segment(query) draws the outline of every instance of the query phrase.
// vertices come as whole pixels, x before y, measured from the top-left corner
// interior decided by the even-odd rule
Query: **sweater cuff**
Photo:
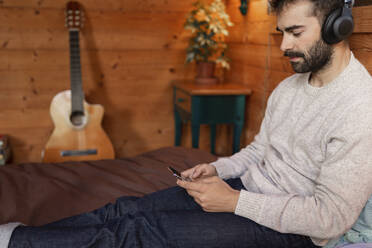
[[[226,158],[220,158],[216,161],[209,164],[213,165],[216,168],[217,174],[219,177],[223,179],[227,179],[231,177],[229,174],[231,167],[230,168],[225,166],[224,159]]]
[[[266,195],[249,192],[245,190],[241,190],[240,193],[237,205],[235,210],[235,214],[243,217],[248,218],[258,223],[261,216],[261,212],[265,203],[266,197]]]
[[[0,226],[0,248],[7,248],[12,234],[15,228],[22,224],[18,222],[11,222],[13,223],[9,223],[1,225]]]

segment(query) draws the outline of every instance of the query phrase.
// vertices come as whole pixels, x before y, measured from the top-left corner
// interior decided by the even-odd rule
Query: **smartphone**
[[[192,181],[188,178],[186,178],[181,175],[181,173],[172,167],[170,166],[168,166],[168,170],[177,178],[181,180],[188,181]]]

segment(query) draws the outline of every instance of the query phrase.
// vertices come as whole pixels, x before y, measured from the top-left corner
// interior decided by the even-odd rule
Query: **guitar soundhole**
[[[73,112],[70,117],[70,119],[71,123],[75,126],[80,126],[84,124],[85,122],[85,116],[83,112]]]

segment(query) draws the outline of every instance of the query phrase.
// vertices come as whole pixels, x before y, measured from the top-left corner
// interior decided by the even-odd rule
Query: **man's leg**
[[[27,247],[50,248],[64,247],[75,248],[89,247],[106,248],[113,247],[134,248],[159,248],[166,247],[193,248],[212,247],[241,248],[247,247],[270,248],[315,247],[309,238],[300,235],[282,234],[265,227],[261,226],[250,220],[230,213],[210,213],[199,210],[177,210],[175,211],[154,211],[138,212],[110,220],[103,224],[74,227],[19,227],[14,231],[9,247],[13,248]]]
[[[56,227],[72,227],[92,225],[103,224],[109,221],[109,220],[119,218],[128,214],[134,214],[137,212],[156,211],[179,210],[188,210],[197,209],[201,210],[201,208],[187,193],[183,188],[176,186],[178,187],[173,187],[146,195],[142,197],[136,197],[126,196],[118,198],[115,203],[110,203],[100,208],[90,212],[84,213],[53,222],[44,226],[49,228]]]
[[[13,233],[9,248],[30,247],[122,247],[230,247],[273,247],[303,247],[314,247],[309,239],[303,236],[282,234],[261,226],[245,218],[229,213],[205,213],[181,187],[175,187],[150,194],[141,198],[135,197],[122,197],[114,204],[109,204],[104,207],[89,213],[69,218],[40,227],[18,227]],[[243,185],[239,179],[228,180],[229,185],[235,189],[242,189]]]
[[[102,224],[110,220],[129,214],[135,214],[136,212],[157,211],[184,210],[201,210],[201,208],[183,188],[176,186],[149,194],[142,197],[136,197],[126,196],[118,198],[114,204],[110,203],[96,210],[71,217],[48,224],[47,227],[53,227],[84,226],[98,224]],[[232,179],[225,181],[233,188],[239,190],[244,187],[242,184],[240,179]]]

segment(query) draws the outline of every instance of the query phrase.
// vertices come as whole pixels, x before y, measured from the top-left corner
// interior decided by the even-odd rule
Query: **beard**
[[[333,49],[331,45],[326,44],[321,38],[315,42],[315,44],[311,46],[309,50],[304,53],[297,51],[285,51],[283,56],[292,57],[298,57],[303,58],[303,61],[291,62],[293,70],[297,73],[303,73],[310,72],[315,73],[323,69],[330,64],[333,53]]]

